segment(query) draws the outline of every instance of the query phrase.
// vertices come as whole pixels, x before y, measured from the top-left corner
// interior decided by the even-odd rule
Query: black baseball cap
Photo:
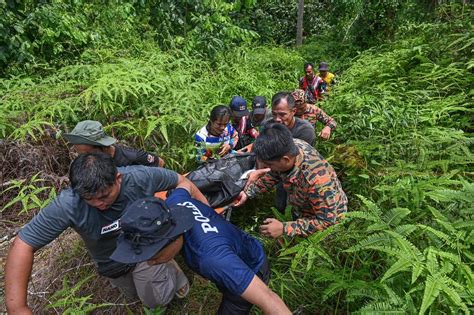
[[[110,258],[115,261],[128,264],[141,262],[149,260],[170,243],[178,238],[178,236],[191,229],[195,221],[192,213],[188,208],[179,206],[168,207],[163,200],[153,197],[146,198],[137,200],[127,206],[120,220],[120,224],[122,231],[117,240],[117,246]]]
[[[252,102],[252,107],[253,113],[258,115],[261,114],[265,114],[266,110],[266,101],[265,97],[261,96],[255,96]]]
[[[329,69],[329,65],[325,62],[321,62],[319,65],[319,66],[318,70],[321,71],[328,71]]]
[[[245,99],[240,96],[233,96],[230,103],[230,107],[233,112],[239,117],[241,117],[249,115],[249,112],[247,108],[247,103]]]

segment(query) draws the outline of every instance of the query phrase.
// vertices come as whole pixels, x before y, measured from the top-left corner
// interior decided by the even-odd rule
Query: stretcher
[[[229,221],[232,213],[232,207],[236,198],[243,189],[246,183],[248,174],[255,169],[256,161],[255,155],[251,154],[252,148],[251,144],[236,152],[238,154],[232,154],[218,160],[212,161],[200,166],[196,170],[183,175],[186,177],[198,187],[208,200],[212,208],[219,214]],[[169,192],[165,191],[155,193],[155,197],[165,200]]]

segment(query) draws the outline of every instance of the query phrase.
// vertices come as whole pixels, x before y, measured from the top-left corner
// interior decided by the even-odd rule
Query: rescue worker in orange
[[[268,191],[281,182],[288,196],[288,204],[292,205],[294,213],[294,221],[282,222],[274,218],[267,218],[260,227],[260,231],[263,235],[275,238],[285,235],[290,237],[299,236],[306,237],[316,232],[324,229],[339,222],[347,210],[347,198],[332,166],[309,144],[301,140],[293,138],[290,131],[283,124],[269,123],[264,126],[263,130],[254,143],[253,150],[261,167],[265,167],[270,170],[252,183],[239,195],[236,206],[242,205],[247,199]]]
[[[303,90],[299,89],[293,91],[292,95],[295,100],[295,117],[308,121],[316,130],[316,124],[318,121],[324,124],[325,126],[321,131],[318,136],[327,141],[330,137],[332,131],[336,129],[337,124],[335,120],[324,112],[321,108],[313,104],[306,103],[304,100],[305,98],[305,94]]]

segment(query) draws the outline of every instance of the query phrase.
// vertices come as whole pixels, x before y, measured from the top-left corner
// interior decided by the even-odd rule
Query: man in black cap
[[[63,133],[62,135],[77,153],[83,153],[102,152],[112,156],[117,167],[133,165],[157,166],[164,167],[164,160],[154,154],[146,152],[140,149],[135,149],[117,145],[117,140],[115,138],[108,136],[105,132],[101,123],[97,121],[87,120],[78,123],[72,131],[71,133]]]
[[[239,138],[235,150],[241,149],[252,143],[258,136],[258,131],[252,125],[249,120],[250,113],[247,108],[247,103],[245,99],[240,96],[234,96],[231,100],[230,105],[229,105],[232,111],[232,123],[233,127],[237,130]]]
[[[117,241],[117,248],[110,258],[123,263],[137,263],[145,261],[149,264],[162,264],[171,260],[181,251],[188,266],[194,271],[215,283],[223,295],[218,314],[248,314],[253,304],[257,305],[265,314],[291,314],[284,302],[267,285],[269,278],[269,270],[267,260],[261,244],[254,238],[238,229],[205,204],[191,197],[189,187],[182,185],[172,193],[165,202],[156,198],[147,198],[138,200],[128,206],[121,220],[122,232]]]
[[[323,94],[329,95],[332,86],[336,84],[336,79],[334,74],[330,72],[329,71],[329,65],[325,62],[321,62],[319,65],[318,71],[319,71],[317,75],[324,81],[323,90],[324,90]]]
[[[152,308],[169,303],[175,295],[182,296],[186,293],[187,279],[175,262],[151,266],[145,263],[139,264],[124,264],[113,261],[110,257],[116,247],[116,241],[121,229],[120,218],[127,205],[138,199],[153,196],[155,192],[169,190],[184,185],[191,191],[191,195],[205,203],[206,199],[193,183],[184,177],[170,170],[157,167],[131,166],[124,168],[116,168],[112,157],[103,153],[89,153],[79,155],[71,164],[69,174],[71,188],[65,189],[46,207],[19,231],[9,252],[5,268],[5,299],[8,312],[14,314],[27,314],[31,312],[27,305],[27,288],[32,269],[34,254],[37,250],[49,243],[70,227],[81,236],[98,269],[99,274],[108,278],[113,285],[120,288],[129,299],[139,297],[145,305]]]
[[[253,127],[261,127],[268,120],[272,118],[272,116],[271,111],[267,110],[266,105],[266,101],[265,97],[261,96],[255,96],[252,102],[252,110],[250,114],[250,123],[251,123]]]

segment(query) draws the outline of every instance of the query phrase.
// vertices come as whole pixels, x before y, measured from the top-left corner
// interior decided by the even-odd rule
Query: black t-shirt
[[[293,138],[299,139],[305,141],[311,145],[314,145],[315,140],[316,136],[315,135],[315,131],[312,125],[308,121],[295,117],[295,123],[293,127],[294,128],[289,129],[292,134]],[[273,118],[268,122],[274,122]]]
[[[115,146],[115,151],[114,160],[117,167],[134,165],[155,166],[159,166],[159,159],[156,155],[146,152],[142,150],[119,146]]]

